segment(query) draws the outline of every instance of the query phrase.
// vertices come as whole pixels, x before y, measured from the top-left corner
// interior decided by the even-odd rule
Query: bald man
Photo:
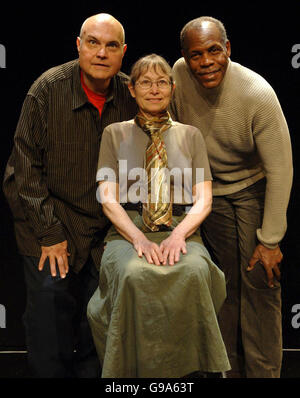
[[[35,377],[98,377],[100,373],[98,361],[86,317],[87,304],[98,284],[98,273],[102,252],[101,245],[108,223],[96,198],[96,173],[100,141],[103,129],[111,123],[131,119],[136,115],[136,105],[129,92],[126,83],[127,77],[120,70],[126,49],[123,26],[109,14],[98,14],[87,19],[83,24],[77,41],[78,59],[50,69],[35,81],[26,96],[15,134],[13,151],[9,159],[4,179],[3,188],[13,214],[17,244],[24,266],[27,289],[27,301],[24,320],[29,363]]]

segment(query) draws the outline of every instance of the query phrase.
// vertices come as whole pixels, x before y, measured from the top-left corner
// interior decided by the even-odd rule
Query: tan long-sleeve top
[[[180,122],[193,125],[199,129],[203,135],[206,143],[213,179],[213,195],[218,196],[237,192],[265,177],[267,181],[263,222],[257,233],[258,240],[267,247],[273,248],[282,240],[287,228],[286,214],[292,182],[293,169],[292,160],[292,152],[288,127],[280,105],[274,90],[264,78],[247,68],[230,60],[225,77],[220,86],[214,89],[204,89],[195,78],[182,57],[174,64],[173,71],[176,87],[171,108],[172,117]]]

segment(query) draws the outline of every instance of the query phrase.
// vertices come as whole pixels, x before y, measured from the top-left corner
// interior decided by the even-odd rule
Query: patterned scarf
[[[172,119],[167,111],[161,116],[148,119],[139,111],[135,119],[136,124],[151,138],[151,143],[146,149],[144,166],[147,174],[147,184],[148,188],[147,195],[147,201],[143,203],[143,209],[142,216],[145,226],[152,231],[159,231],[159,225],[171,226],[172,220],[172,199],[170,191],[170,184],[165,183],[165,171],[168,167],[166,147],[162,137],[163,132],[170,128],[172,124]],[[165,198],[167,201],[163,202]]]

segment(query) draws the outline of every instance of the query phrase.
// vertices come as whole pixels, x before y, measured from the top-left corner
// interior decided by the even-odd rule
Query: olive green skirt
[[[224,275],[212,261],[199,236],[187,241],[187,254],[181,256],[180,261],[173,266],[158,266],[149,264],[144,257],[140,259],[132,244],[122,238],[113,228],[108,235],[108,242],[103,255],[100,270],[99,286],[88,304],[88,317],[99,358],[102,366],[102,378],[178,378],[197,370],[205,372],[222,372],[230,369],[226,351],[217,322],[217,314],[226,298],[226,291]],[[168,232],[150,233],[151,240],[159,242],[168,236]],[[140,217],[133,213],[129,214],[137,226],[140,222]]]

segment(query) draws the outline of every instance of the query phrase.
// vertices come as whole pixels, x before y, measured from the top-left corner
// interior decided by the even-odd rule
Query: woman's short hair
[[[155,72],[161,71],[169,77],[171,84],[173,84],[172,70],[170,66],[166,60],[162,57],[156,54],[149,54],[151,55],[144,56],[137,60],[132,67],[129,79],[129,83],[134,86],[136,82],[142,74],[146,72],[151,68],[153,68]]]

